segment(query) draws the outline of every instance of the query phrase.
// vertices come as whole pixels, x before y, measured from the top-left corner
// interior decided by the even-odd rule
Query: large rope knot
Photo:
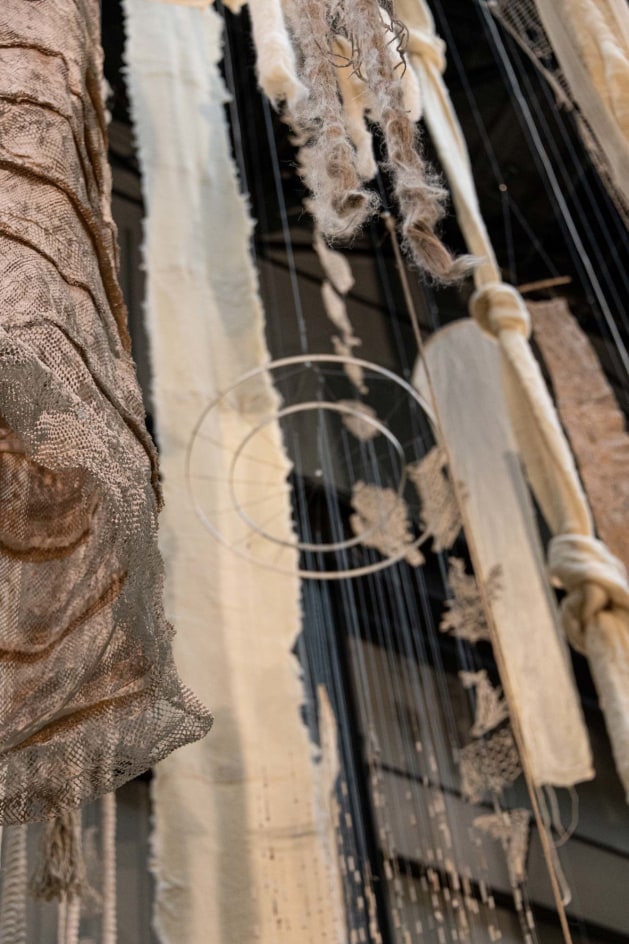
[[[490,283],[478,289],[472,296],[470,302],[470,313],[476,322],[483,331],[493,337],[497,337],[502,330],[516,330],[528,339],[531,333],[531,318],[522,297],[516,289],[504,283]]]
[[[441,74],[445,73],[446,63],[446,46],[442,39],[426,29],[409,28],[406,45],[406,52],[423,60],[425,64],[430,64]]]
[[[562,618],[565,632],[572,645],[585,654],[585,632],[587,627],[600,611],[615,608],[629,609],[629,584],[626,570],[622,562],[612,554],[606,546],[596,538],[573,534],[557,536],[551,540],[549,551],[549,570],[554,581],[566,590],[567,595],[562,605]]]

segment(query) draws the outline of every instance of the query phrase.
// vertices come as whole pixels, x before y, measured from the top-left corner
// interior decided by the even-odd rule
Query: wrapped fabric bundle
[[[160,497],[156,456],[146,426],[130,353],[125,309],[117,279],[116,231],[111,216],[97,0],[45,0],[36,4],[5,0],[0,11],[0,287],[0,805],[0,823],[42,819],[110,791],[183,744],[204,736],[212,717],[180,683],[171,657],[171,630],[162,612],[162,565],[155,540]]]

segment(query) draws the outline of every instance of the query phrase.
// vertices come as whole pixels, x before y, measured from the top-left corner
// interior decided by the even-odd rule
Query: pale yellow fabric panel
[[[256,544],[256,554],[294,573],[285,575],[248,564],[205,532],[193,509],[185,480],[185,456],[197,419],[216,393],[268,358],[255,274],[249,253],[251,225],[231,160],[223,110],[226,95],[217,66],[221,53],[221,19],[217,13],[135,0],[126,0],[130,88],[142,167],[146,209],[147,318],[154,369],[154,397],[166,501],[162,538],[167,569],[166,605],[177,630],[176,650],[182,674],[196,685],[215,712],[213,735],[192,749],[178,752],[155,776],[154,870],[157,882],[156,927],[163,944],[235,944],[241,942],[343,941],[343,920],[325,814],[327,799],[317,803],[313,751],[300,715],[304,694],[292,648],[300,626],[299,588],[294,551]],[[283,522],[286,541],[292,538],[285,479],[289,467],[273,424],[246,450],[251,464],[240,466],[247,491],[238,490],[241,500],[269,499],[268,513]],[[211,432],[226,446],[222,460],[208,468],[200,498],[209,508],[229,507],[228,472],[233,450],[260,415],[277,401],[266,378],[259,384],[254,401],[217,411]],[[227,526],[231,543],[260,542],[241,522]]]
[[[625,198],[629,201],[629,6],[617,0],[536,0],[538,13],[561,69],[569,85],[573,97],[606,156],[613,181]]]
[[[427,343],[425,364],[419,363],[414,381],[425,397],[431,396],[426,377],[427,369],[435,396],[435,413],[449,458],[451,474],[463,499],[461,510],[477,577],[488,587],[496,573],[497,592],[487,595],[492,618],[492,638],[511,711],[520,726],[530,772],[536,785],[568,786],[593,776],[589,745],[556,609],[547,579],[534,515],[503,395],[499,350],[492,341],[484,337],[472,321],[461,321],[442,330]]]

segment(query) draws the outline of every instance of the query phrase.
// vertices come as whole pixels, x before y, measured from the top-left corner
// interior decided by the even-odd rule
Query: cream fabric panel
[[[498,346],[483,336],[472,321],[461,321],[440,331],[426,346],[426,366],[420,363],[414,380],[424,396],[431,397],[426,375],[427,368],[434,394],[436,415],[449,458],[451,474],[463,499],[461,510],[477,576],[487,585],[493,573],[498,573],[496,594],[489,594],[493,640],[512,714],[518,719],[534,784],[564,786],[593,777],[589,745],[554,601],[548,585],[536,524],[503,396]]]
[[[595,135],[608,160],[613,181],[629,202],[629,8],[624,0],[535,0],[540,18],[575,100]]]
[[[267,360],[261,307],[248,244],[252,229],[230,154],[223,110],[226,94],[217,67],[221,52],[221,19],[216,13],[137,0],[126,0],[129,80],[143,174],[146,209],[147,324],[152,346],[155,406],[166,502],[162,525],[163,551],[167,566],[166,605],[177,632],[175,648],[182,675],[214,709],[213,735],[189,750],[179,751],[155,773],[154,871],[157,880],[156,929],[164,944],[220,944],[342,941],[344,937],[333,855],[326,846],[325,804],[316,802],[312,750],[299,713],[304,696],[291,646],[300,627],[299,579],[250,565],[211,538],[193,512],[185,480],[185,457],[196,420],[213,397],[247,370]],[[212,432],[226,444],[223,467],[207,469],[206,498],[211,507],[229,506],[227,474],[232,449],[275,399],[269,381],[261,381],[254,402],[240,403],[241,411],[218,410]],[[269,426],[246,472],[251,500],[274,493],[268,512],[283,520],[286,540],[292,539],[285,480],[289,468],[276,427]],[[292,550],[269,545],[269,559],[290,570],[298,563]],[[248,539],[242,522],[226,536],[235,543]]]

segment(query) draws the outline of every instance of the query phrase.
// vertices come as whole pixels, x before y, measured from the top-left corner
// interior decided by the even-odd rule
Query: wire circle
[[[195,512],[212,536],[239,556],[264,568],[300,576],[305,579],[332,580],[377,572],[399,562],[428,537],[425,532],[379,560],[349,561],[348,552],[369,541],[387,522],[384,516],[365,522],[353,515],[362,525],[351,534],[332,534],[332,540],[313,540],[313,535],[300,535],[290,518],[289,476],[299,462],[294,453],[309,451],[317,460],[307,476],[312,481],[321,476],[324,494],[341,493],[336,476],[345,477],[348,490],[359,482],[351,460],[357,449],[362,469],[402,502],[407,480],[408,452],[388,424],[360,400],[344,400],[330,387],[348,384],[341,374],[359,370],[374,382],[388,385],[389,394],[401,395],[404,404],[425,427],[430,414],[422,397],[410,384],[389,369],[359,358],[327,354],[309,354],[282,358],[250,370],[216,396],[201,413],[195,425],[186,453],[186,480]],[[258,468],[272,464],[255,450],[266,442],[290,455],[284,466],[274,466],[275,480],[261,481]],[[272,520],[280,521],[276,532],[267,520],[259,520],[259,509],[274,502],[281,492],[286,515],[278,511]],[[333,417],[341,421],[342,450],[335,451],[324,444]],[[221,430],[212,437],[212,428],[232,421],[239,427],[235,442]],[[292,434],[293,449],[289,449],[290,422],[309,422],[311,427]],[[378,456],[372,441],[380,441],[388,451],[386,457]],[[360,422],[366,443],[352,428],[349,421]],[[228,503],[225,507],[210,506],[215,494]],[[300,400],[309,383],[317,389]],[[296,401],[282,406],[282,387],[285,399]],[[274,491],[264,490],[266,485],[274,485]],[[353,434],[355,445],[348,445]]]

